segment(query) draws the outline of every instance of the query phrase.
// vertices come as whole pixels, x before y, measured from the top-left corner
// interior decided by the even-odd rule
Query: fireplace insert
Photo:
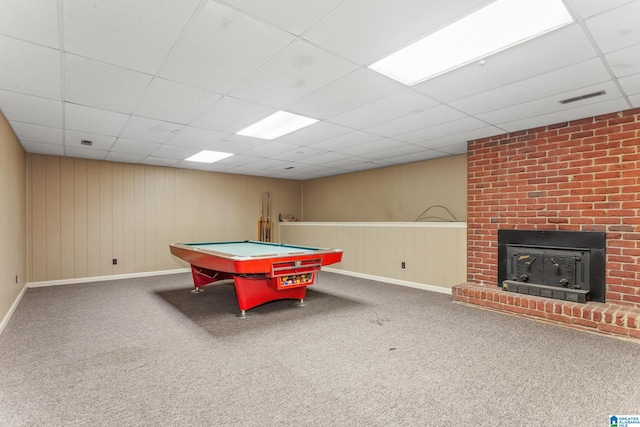
[[[604,302],[605,290],[605,232],[558,231],[498,230],[498,286],[508,291],[584,303],[590,301]]]

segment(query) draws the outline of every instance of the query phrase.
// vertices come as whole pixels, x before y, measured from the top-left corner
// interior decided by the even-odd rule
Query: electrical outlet
[[[404,260],[401,264],[401,268],[404,269],[405,269],[406,266]]]
[[[112,263],[113,265],[117,265],[117,259],[114,258],[112,261]]]

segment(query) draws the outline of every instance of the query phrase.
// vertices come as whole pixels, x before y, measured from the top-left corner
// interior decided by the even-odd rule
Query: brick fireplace
[[[507,134],[468,142],[468,192],[467,283],[453,287],[454,300],[508,313],[566,325],[575,328],[627,337],[640,338],[640,108]],[[567,301],[503,291],[503,284],[498,282],[498,230],[581,231],[605,233],[605,280],[604,301]]]

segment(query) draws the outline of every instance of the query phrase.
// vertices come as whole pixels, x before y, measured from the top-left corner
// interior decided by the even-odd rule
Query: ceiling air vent
[[[290,167],[285,167],[284,170],[290,170],[296,168],[293,166],[288,166]]]
[[[91,146],[93,145],[93,141],[84,139],[81,140],[81,145],[87,146]]]
[[[596,92],[575,97],[562,100],[559,101],[559,103],[564,104],[570,103],[590,98],[600,96],[605,94],[607,93],[604,90]]]

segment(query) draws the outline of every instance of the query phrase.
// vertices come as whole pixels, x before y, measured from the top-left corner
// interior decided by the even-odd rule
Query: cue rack
[[[272,224],[271,219],[271,205],[270,192],[264,191],[261,194],[261,213],[260,218],[258,222],[258,236],[259,241],[267,242],[271,242],[271,228]]]

